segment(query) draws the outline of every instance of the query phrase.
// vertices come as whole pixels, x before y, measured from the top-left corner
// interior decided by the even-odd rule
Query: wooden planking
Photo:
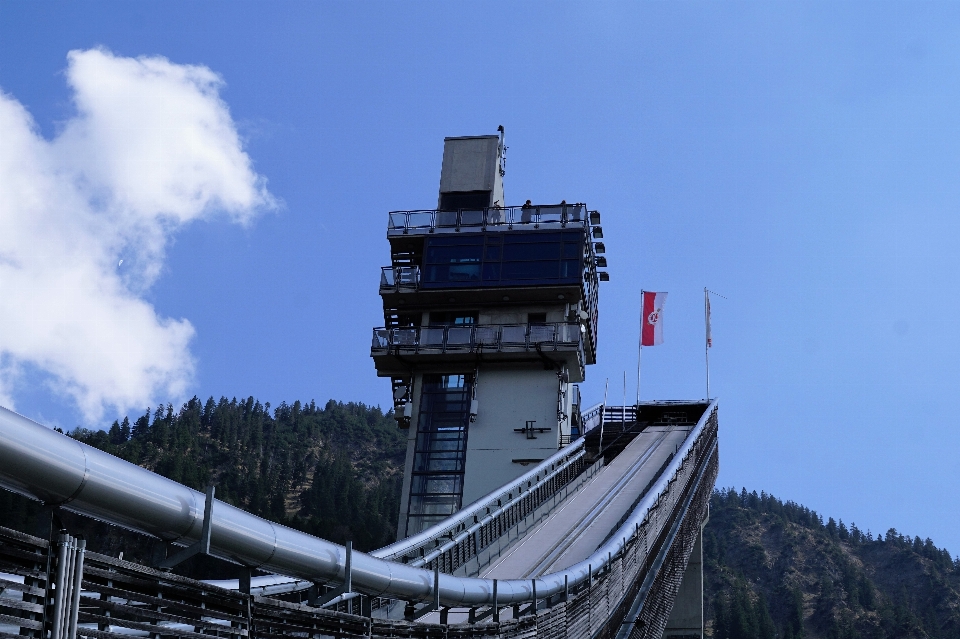
[[[178,629],[173,629],[160,625],[140,622],[90,613],[81,609],[78,616],[79,623],[94,623],[119,626],[164,635],[172,635],[192,639],[208,639],[211,635]],[[90,629],[78,629],[78,632],[85,632]],[[225,630],[233,630],[226,627],[220,627]]]
[[[111,619],[117,619],[123,617],[114,617],[112,613],[122,614],[131,617],[135,617],[156,622],[165,621],[188,624],[210,629],[222,630],[229,627],[201,619],[200,615],[189,617],[178,615],[150,608],[125,605],[121,603],[97,599],[81,595],[81,611],[88,611],[92,608],[111,612]],[[244,634],[238,628],[230,634]]]
[[[49,542],[43,538],[37,537],[8,528],[0,526],[0,536],[12,541],[46,550],[49,546]]]
[[[208,616],[226,620],[235,620],[245,615],[233,614],[208,607],[204,609],[197,605],[188,604],[174,599],[156,597],[138,592],[128,591],[113,587],[105,586],[83,580],[83,589],[127,601],[127,605],[132,601],[167,608],[171,608],[182,612],[189,613],[199,616]],[[242,612],[246,612],[242,601],[234,608]],[[98,606],[103,600],[94,600]],[[199,593],[193,593],[196,598],[200,599]],[[205,602],[207,605],[220,602]]]
[[[39,604],[14,599],[0,598],[0,608],[6,608],[35,613],[43,613],[43,606]]]
[[[43,596],[47,593],[45,590],[21,583],[0,578],[0,589],[5,590],[14,590],[22,592],[28,595]]]
[[[0,614],[0,624],[8,624],[25,628],[34,629],[38,630],[42,628],[42,622],[24,618],[4,614]]]

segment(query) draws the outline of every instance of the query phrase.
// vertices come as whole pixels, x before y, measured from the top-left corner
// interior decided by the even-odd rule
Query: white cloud
[[[191,381],[195,365],[188,346],[195,332],[188,320],[163,318],[141,296],[161,272],[166,243],[178,227],[222,213],[238,223],[247,223],[260,211],[277,206],[243,148],[227,107],[217,94],[223,80],[206,67],[174,64],[161,57],[130,59],[96,49],[69,52],[66,76],[73,91],[77,112],[53,140],[43,139],[25,108],[10,95],[0,94],[0,404],[13,402],[18,377],[26,364],[50,374],[58,390],[73,398],[89,423],[98,420],[109,405],[121,412],[182,395]]]

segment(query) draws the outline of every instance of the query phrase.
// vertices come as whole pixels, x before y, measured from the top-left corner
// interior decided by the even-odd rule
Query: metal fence
[[[393,290],[397,291],[404,290],[415,290],[419,288],[420,280],[420,266],[388,266],[386,267],[381,267],[380,290],[385,291]]]
[[[429,233],[447,230],[454,231],[464,228],[472,228],[494,230],[509,229],[515,226],[535,228],[543,227],[547,228],[573,226],[583,227],[588,223],[588,215],[585,204],[561,204],[505,207],[491,207],[479,209],[465,209],[453,211],[429,210],[395,211],[389,213],[388,226],[388,235],[392,234]]]
[[[576,322],[560,322],[539,324],[465,325],[392,328],[377,328],[373,329],[372,354],[384,354],[390,351],[411,354],[428,354],[466,352],[522,352],[534,350],[551,351],[573,351],[582,353],[583,347],[580,324]]]

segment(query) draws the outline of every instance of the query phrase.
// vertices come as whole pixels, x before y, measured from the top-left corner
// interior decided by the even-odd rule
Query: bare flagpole
[[[626,374],[624,370],[623,375],[623,402],[622,411],[621,428],[621,432],[625,431],[625,422],[626,406],[625,402],[626,384]]]
[[[705,304],[705,351],[706,373],[706,394],[708,402],[710,397],[709,353],[709,349],[711,344],[710,309],[709,294],[708,289],[704,286]]]
[[[705,300],[705,349],[706,371],[706,380],[707,398],[709,401],[710,392],[709,357],[709,350],[712,346],[711,308],[710,303],[710,293],[723,299],[728,299],[728,298],[713,291],[709,291],[705,286],[704,290]]]
[[[639,408],[640,398],[640,367],[642,352],[642,334],[644,317],[643,319],[643,306],[644,302],[643,298],[644,292],[641,288],[640,303],[640,333],[638,341],[638,355],[637,378],[637,405]]]
[[[604,401],[601,410],[600,433],[600,437],[599,448],[602,452],[602,443],[604,431],[605,415],[607,408],[607,397],[609,386],[609,378],[607,378],[605,384]]]

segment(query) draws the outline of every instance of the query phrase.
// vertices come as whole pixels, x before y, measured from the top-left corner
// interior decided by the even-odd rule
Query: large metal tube
[[[53,639],[60,639],[63,635],[63,616],[66,575],[69,536],[63,533],[58,536],[57,559],[57,569],[54,584],[54,607],[53,614],[52,635]]]
[[[82,589],[83,568],[85,553],[86,541],[82,539],[76,541],[75,558],[73,569],[74,573],[73,578],[68,628],[66,636],[70,638],[76,637],[78,619],[79,605]]]
[[[203,520],[204,494],[67,437],[0,406],[0,487],[88,516],[177,543],[188,544],[199,541]],[[345,547],[262,519],[215,499],[211,516],[211,554],[252,567],[314,581],[342,583],[345,577]],[[715,405],[713,401],[680,448],[677,455],[653,489],[619,531],[591,557],[567,569],[536,579],[536,597],[541,599],[564,592],[567,583],[572,587],[588,578],[589,569],[599,570],[632,534],[632,527],[641,519],[669,481],[703,429]],[[355,589],[368,594],[390,596],[406,600],[433,601],[434,572],[354,552],[352,558],[352,582]],[[440,600],[444,606],[477,606],[493,604],[493,580],[439,575]],[[533,601],[534,581],[527,579],[498,580],[496,600],[500,606]]]

